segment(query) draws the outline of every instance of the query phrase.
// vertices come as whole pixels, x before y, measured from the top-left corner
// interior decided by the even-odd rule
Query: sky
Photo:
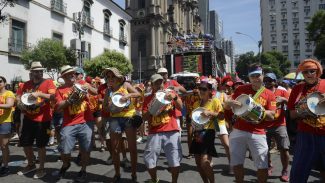
[[[254,51],[256,54],[258,51],[258,41],[261,40],[260,12],[259,0],[209,0],[209,6],[210,10],[216,10],[220,17],[223,22],[223,35],[225,39],[232,39],[234,43],[235,50],[235,54],[245,53],[249,51]],[[125,7],[125,0],[113,0],[123,8]],[[246,36],[241,34],[236,34],[237,31],[250,36]]]

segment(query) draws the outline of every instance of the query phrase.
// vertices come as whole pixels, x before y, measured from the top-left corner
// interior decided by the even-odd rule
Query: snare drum
[[[31,93],[26,93],[22,95],[21,98],[21,102],[23,105],[25,109],[27,109],[31,110],[36,108],[37,100],[38,99],[32,98],[30,97]]]
[[[115,113],[121,112],[122,110],[130,105],[130,100],[129,100],[126,102],[121,102],[120,100],[123,96],[123,94],[119,93],[114,93],[111,98],[112,103],[111,101],[109,108],[110,110],[110,112]]]
[[[151,115],[155,116],[159,115],[162,111],[164,111],[167,106],[172,102],[170,101],[165,99],[166,92],[164,91],[159,91],[157,92],[156,92],[155,96],[151,101],[148,106],[149,111]]]
[[[236,115],[248,122],[254,124],[258,124],[262,121],[265,111],[265,109],[248,95],[244,94],[243,94],[239,96],[235,99],[241,103],[241,106],[237,107],[233,107],[232,109],[235,115]]]
[[[196,130],[200,130],[204,129],[204,126],[209,122],[210,118],[206,116],[203,116],[202,114],[205,109],[206,108],[200,107],[199,107],[194,110],[193,111],[191,116],[192,120],[192,125],[195,129]]]

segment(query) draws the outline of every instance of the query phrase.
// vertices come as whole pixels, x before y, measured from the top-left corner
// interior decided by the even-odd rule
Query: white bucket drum
[[[172,102],[170,101],[165,99],[166,92],[162,91],[157,91],[155,95],[155,96],[154,100],[153,98],[148,107],[148,108],[151,115],[155,116],[159,115],[162,111],[164,111],[167,106],[168,105]]]
[[[121,102],[120,99],[124,96],[120,93],[116,93],[112,95],[111,99],[112,101],[110,107],[109,105],[110,112],[115,113],[121,112],[124,108],[128,107],[130,103],[130,100],[129,100],[126,102]]]
[[[233,107],[232,109],[235,115],[236,115],[248,122],[252,123],[253,124],[259,124],[261,121],[263,117],[265,110],[262,106],[252,99],[249,95],[243,94],[236,98],[236,101],[239,101],[241,104],[241,106],[237,107]]]
[[[29,107],[36,104],[37,102],[36,98],[33,97],[33,98],[30,97],[31,93],[26,93],[22,95],[21,98],[21,102],[27,107]]]
[[[205,124],[207,124],[210,119],[209,117],[205,116],[202,115],[202,114],[205,109],[206,108],[201,107],[194,109],[191,116],[192,120],[192,125],[195,129],[196,130],[202,130],[204,128]]]
[[[308,95],[307,100],[307,104],[309,111],[315,115],[320,116],[325,115],[325,105],[320,105],[318,104],[321,99],[323,98],[319,92],[315,92]]]

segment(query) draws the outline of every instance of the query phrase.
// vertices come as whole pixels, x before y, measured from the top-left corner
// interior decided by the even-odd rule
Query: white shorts
[[[230,150],[230,165],[233,166],[240,165],[244,164],[245,159],[247,150],[248,147],[250,151],[254,162],[255,167],[258,169],[267,169],[268,167],[268,147],[266,139],[266,135],[256,134],[236,129],[234,129],[230,134],[229,142]]]
[[[219,132],[216,132],[218,136],[219,135],[228,135],[228,133],[227,129],[226,124],[222,124],[224,125],[218,125],[219,127]]]

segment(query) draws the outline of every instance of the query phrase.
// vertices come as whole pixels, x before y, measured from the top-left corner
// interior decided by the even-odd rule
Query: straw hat
[[[44,70],[45,68],[44,69],[40,62],[36,61],[38,62],[32,62],[31,65],[30,70],[33,71],[40,70]]]
[[[75,69],[69,65],[65,65],[61,67],[60,71],[61,77],[66,74],[68,73],[75,72]]]
[[[103,72],[102,73],[103,77],[104,76],[108,73],[106,72],[110,72],[108,71],[112,72],[115,76],[116,77],[122,79],[126,79],[124,77],[117,68],[111,67],[109,68],[105,68]]]

